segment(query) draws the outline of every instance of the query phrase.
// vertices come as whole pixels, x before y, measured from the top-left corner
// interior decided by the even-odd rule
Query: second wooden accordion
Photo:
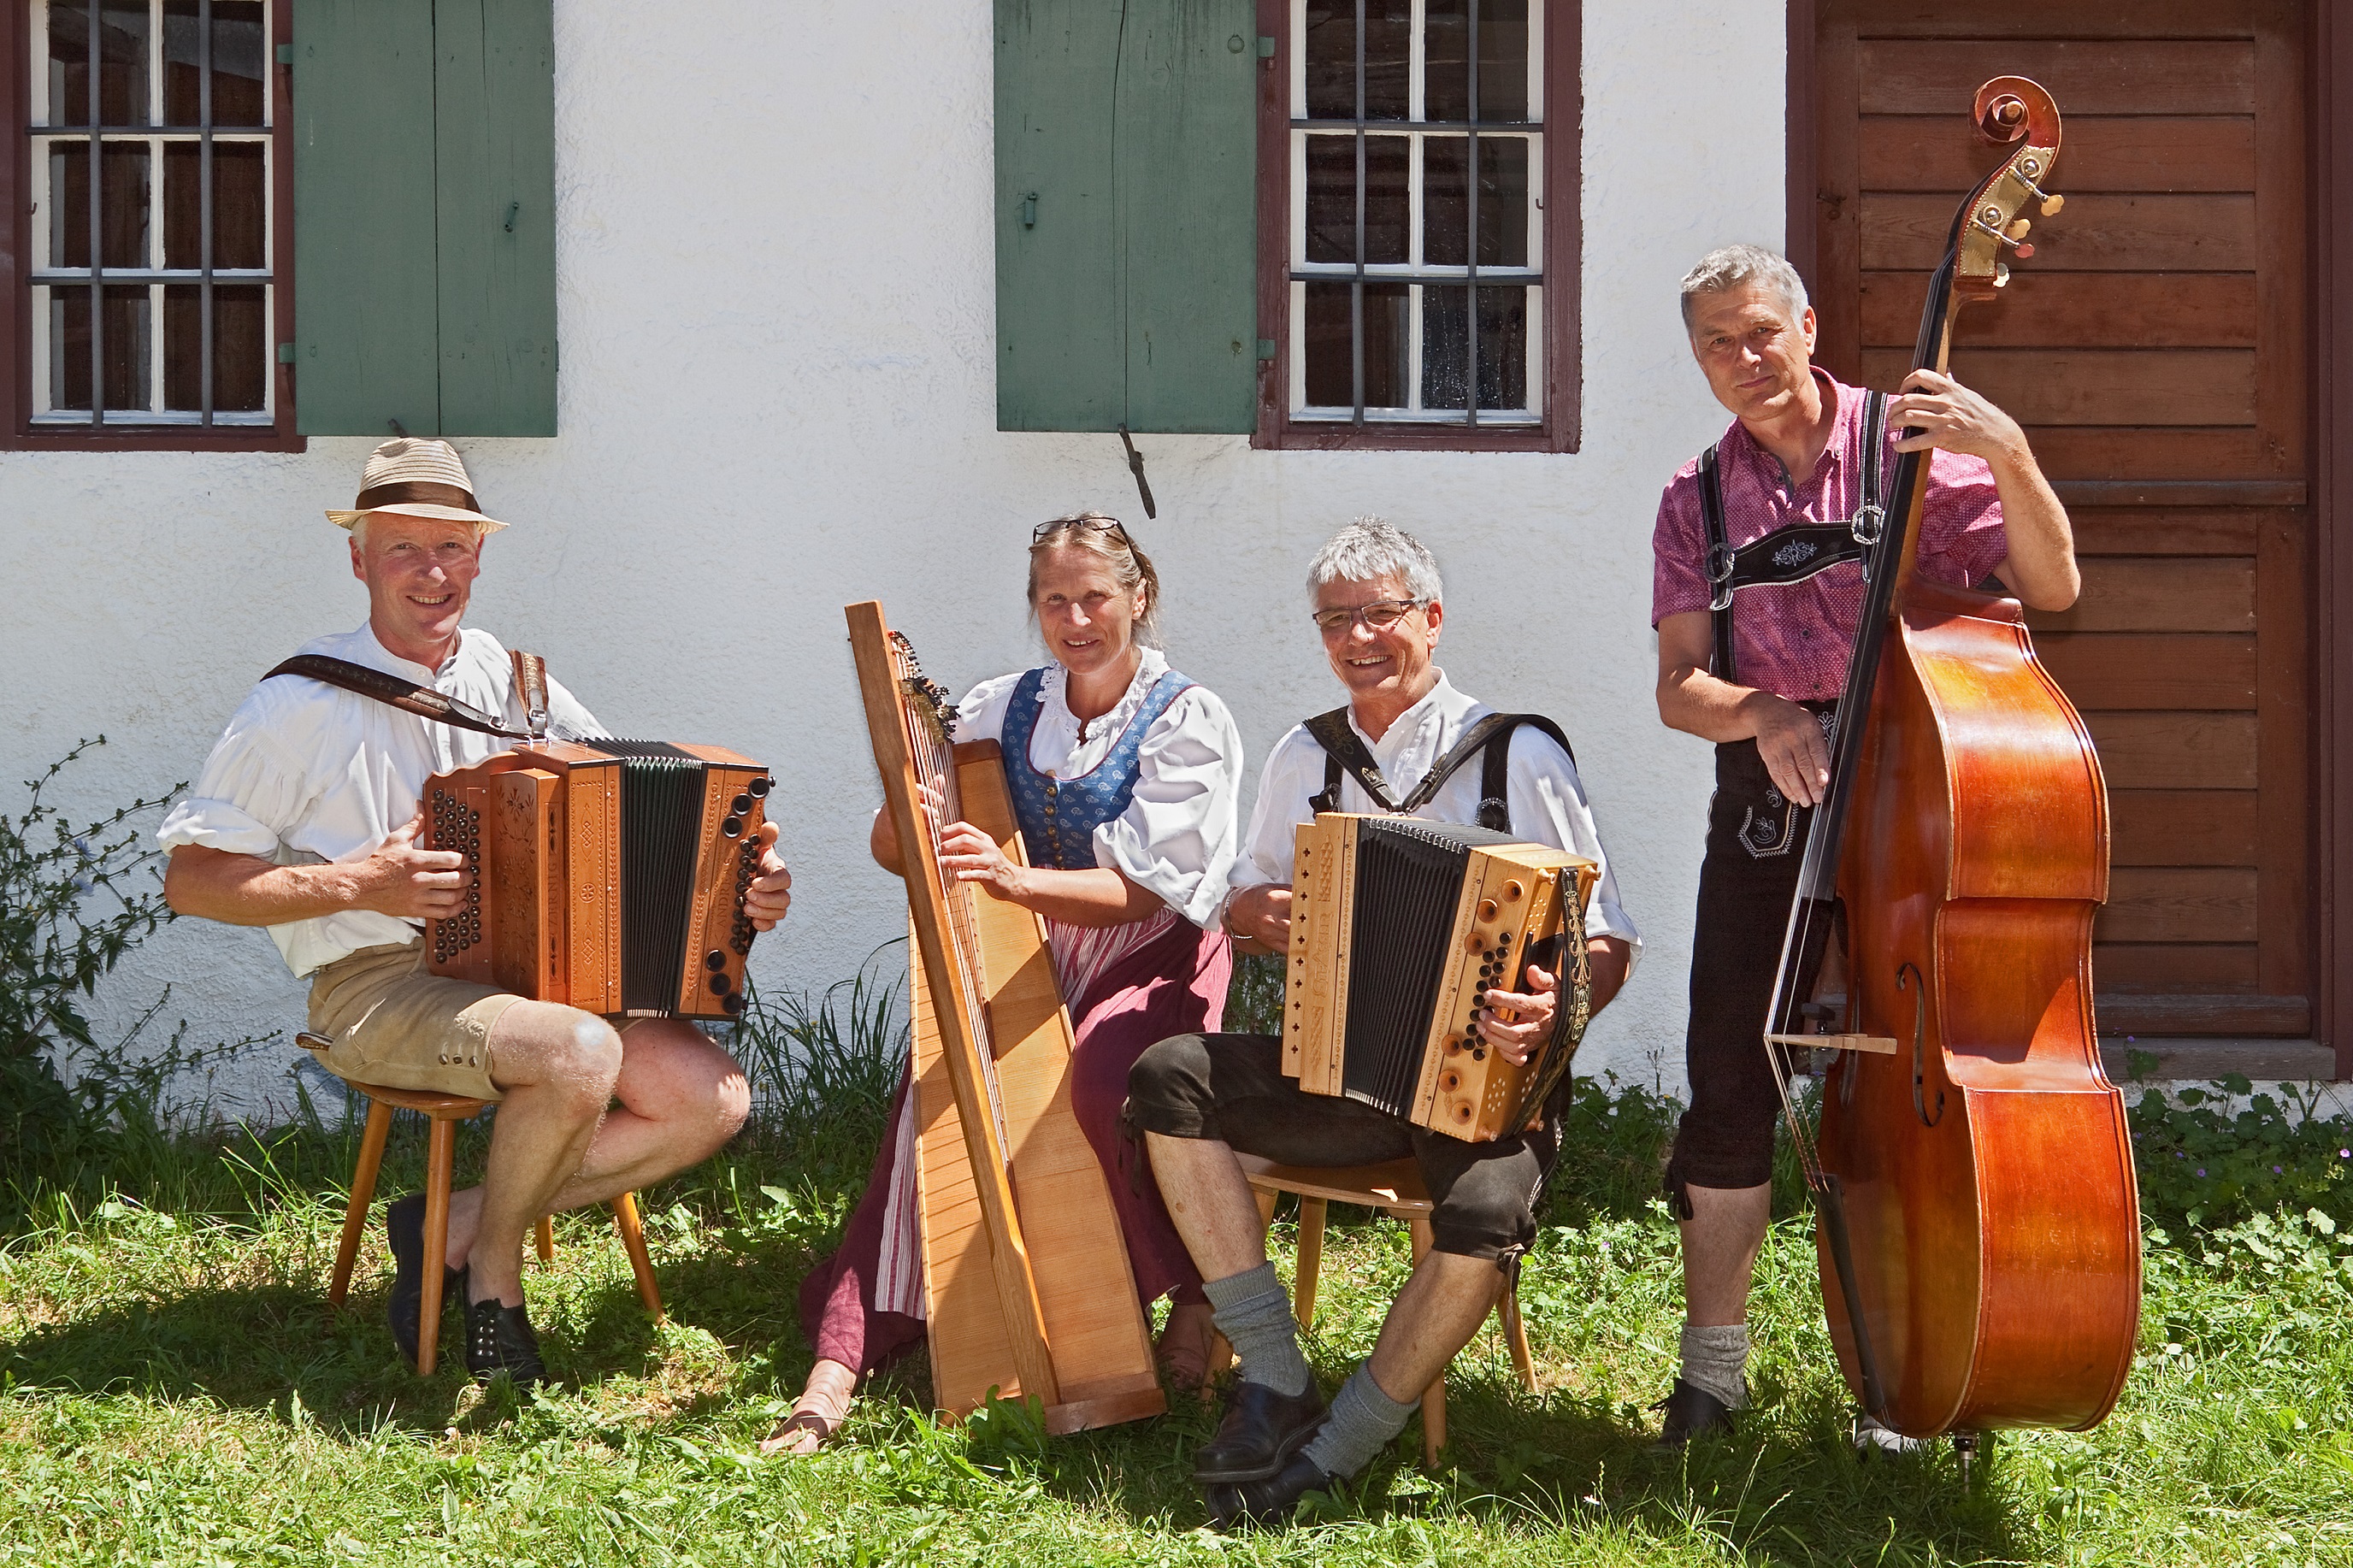
[[[1529,1127],[1566,1072],[1590,1013],[1590,977],[1583,921],[1585,900],[1599,872],[1592,861],[1502,833],[1408,817],[1326,813],[1296,830],[1282,1068],[1306,1092],[1354,1098],[1425,1127],[1468,1141],[1491,1141]],[[1515,1068],[1479,1037],[1473,1016],[1486,989],[1526,992],[1525,971],[1532,963],[1561,976],[1561,1003],[1551,1038]]]
[[[731,1017],[742,1009],[744,970],[754,933],[742,904],[759,859],[757,842],[772,783],[764,765],[720,748],[597,738],[533,743],[427,781],[419,847],[464,853],[470,876],[467,910],[458,917],[427,922],[430,971],[610,1016]]]

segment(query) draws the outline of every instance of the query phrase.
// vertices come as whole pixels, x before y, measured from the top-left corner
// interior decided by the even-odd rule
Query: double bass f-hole
[[[1945,1094],[1942,1087],[1936,1090],[1933,1114],[1926,1101],[1926,986],[1918,970],[1908,962],[1899,967],[1898,990],[1912,990],[1915,1002],[1915,1019],[1912,1052],[1912,1091],[1915,1112],[1924,1126],[1934,1127],[1940,1121],[1945,1107]]]

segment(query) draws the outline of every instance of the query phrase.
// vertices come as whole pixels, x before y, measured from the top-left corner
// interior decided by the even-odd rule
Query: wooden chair
[[[367,1226],[368,1212],[395,1112],[405,1109],[426,1116],[430,1122],[424,1234],[425,1248],[417,1367],[421,1375],[432,1375],[438,1358],[456,1125],[477,1117],[492,1102],[475,1098],[351,1082],[350,1087],[367,1099],[370,1106],[328,1295],[330,1310],[341,1309]],[[611,1202],[616,1226],[630,1259],[640,1300],[658,1323],[664,1313],[633,1194],[624,1192]],[[536,1249],[543,1266],[554,1261],[554,1237],[550,1216],[541,1215],[536,1227]],[[327,1037],[302,1030],[297,1041],[316,1054],[329,1048]]]
[[[1286,1166],[1238,1152],[1263,1218],[1271,1223],[1280,1194],[1292,1192],[1300,1197],[1299,1242],[1294,1274],[1294,1315],[1303,1329],[1313,1321],[1328,1205],[1337,1201],[1369,1207],[1406,1222],[1411,1237],[1412,1258],[1417,1265],[1433,1244],[1430,1215],[1434,1207],[1412,1159],[1370,1166],[1330,1169]],[[1516,1280],[1500,1297],[1495,1310],[1524,1388],[1536,1394],[1537,1381],[1517,1299]],[[1422,1394],[1425,1465],[1434,1467],[1446,1440],[1445,1381],[1442,1371]],[[1212,1357],[1213,1371],[1221,1370],[1229,1352],[1220,1338]]]

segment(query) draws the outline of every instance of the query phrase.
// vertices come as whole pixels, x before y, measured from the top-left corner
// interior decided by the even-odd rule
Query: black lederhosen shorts
[[[1755,1187],[1769,1181],[1780,1092],[1762,1038],[1812,812],[1791,803],[1774,786],[1754,740],[1716,746],[1716,778],[1700,883],[1692,960],[1686,1065],[1692,1099],[1680,1121],[1665,1183],[1678,1215],[1688,1216],[1684,1185],[1725,1189]]]
[[[1292,1165],[1328,1168],[1364,1165],[1413,1156],[1434,1204],[1431,1223],[1435,1250],[1491,1260],[1508,1271],[1536,1237],[1535,1209],[1557,1156],[1567,1079],[1546,1105],[1542,1126],[1534,1132],[1477,1143],[1433,1131],[1355,1100],[1306,1093],[1282,1071],[1282,1041],[1272,1035],[1184,1035],[1158,1042],[1139,1058],[1130,1075],[1129,1119],[1139,1130],[1176,1138],[1221,1140],[1238,1151]]]

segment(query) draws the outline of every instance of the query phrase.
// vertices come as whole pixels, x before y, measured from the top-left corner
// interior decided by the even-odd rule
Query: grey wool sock
[[[1419,1400],[1401,1405],[1388,1397],[1373,1378],[1367,1363],[1358,1366],[1334,1399],[1322,1426],[1302,1452],[1325,1474],[1343,1479],[1354,1476],[1401,1432]]]
[[[1714,1396],[1734,1410],[1746,1408],[1748,1401],[1744,1372],[1751,1346],[1746,1325],[1696,1326],[1687,1323],[1681,1332],[1682,1379]]]
[[[1299,1345],[1296,1321],[1271,1261],[1239,1274],[1204,1283],[1203,1289],[1213,1310],[1213,1321],[1233,1348],[1239,1363],[1239,1376],[1244,1381],[1260,1384],[1289,1397],[1305,1391],[1313,1376]]]

